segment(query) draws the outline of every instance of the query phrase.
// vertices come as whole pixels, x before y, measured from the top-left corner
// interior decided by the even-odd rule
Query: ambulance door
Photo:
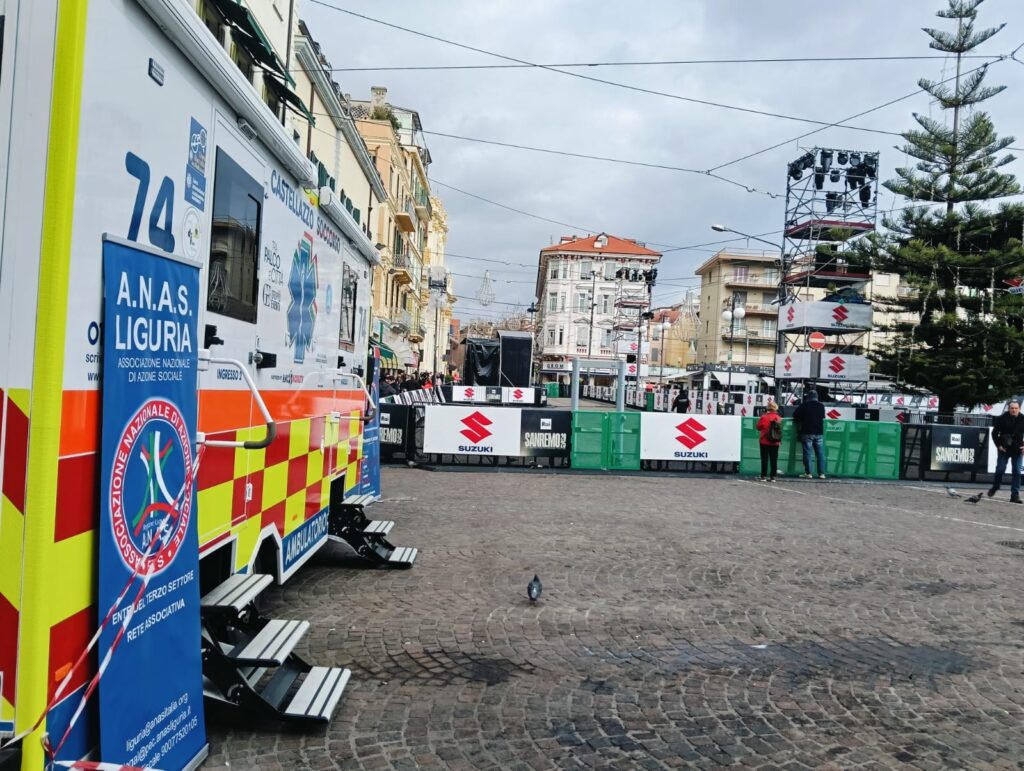
[[[264,163],[237,134],[219,117],[209,147],[212,189],[207,195],[211,201],[210,244],[205,273],[206,277],[205,328],[200,330],[215,357],[225,357],[241,361],[251,372],[255,367],[255,355],[258,348],[258,322],[262,233],[265,208]],[[239,401],[249,404],[249,398],[240,393],[247,390],[240,374],[234,368],[213,366],[203,375],[201,389],[238,391]],[[232,405],[232,414],[237,413],[237,405]]]

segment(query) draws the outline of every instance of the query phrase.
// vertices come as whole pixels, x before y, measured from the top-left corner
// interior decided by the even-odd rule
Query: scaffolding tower
[[[867,323],[843,325],[846,314],[864,319],[865,313],[848,314],[839,309],[834,319],[806,313],[806,319],[787,329],[784,314],[793,319],[796,304],[817,299],[840,304],[844,310],[853,305],[870,304],[870,269],[850,260],[855,240],[877,229],[879,152],[816,147],[804,152],[787,166],[786,201],[780,287],[779,333],[777,354],[781,356],[809,351],[809,335],[818,331],[826,336],[826,342],[820,356],[863,356],[867,351],[871,326],[869,313]],[[866,390],[868,382],[866,374],[863,381],[829,381],[834,391],[844,395]]]

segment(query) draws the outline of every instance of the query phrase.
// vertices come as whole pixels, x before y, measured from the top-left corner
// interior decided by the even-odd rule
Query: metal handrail
[[[216,358],[211,356],[208,348],[199,352],[200,369],[205,370],[211,364],[231,366],[239,370],[248,387],[257,406],[265,421],[266,427],[266,436],[260,440],[247,440],[242,442],[231,440],[207,440],[204,432],[197,432],[196,437],[197,444],[203,444],[208,447],[242,448],[249,450],[265,449],[274,441],[277,431],[276,423],[271,416],[251,375],[243,363],[237,360],[229,358]]]

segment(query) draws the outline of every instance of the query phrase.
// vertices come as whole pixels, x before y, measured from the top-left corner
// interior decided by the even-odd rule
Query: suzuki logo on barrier
[[[675,439],[690,450],[706,441],[706,437],[701,434],[707,429],[704,425],[692,418],[690,418],[676,426],[680,434]]]
[[[486,427],[493,423],[479,411],[476,411],[460,421],[467,427],[459,432],[475,444],[477,444],[493,434]]]
[[[841,417],[841,413],[835,409],[827,411],[826,415],[829,419],[833,419],[833,420],[837,419]]]
[[[793,362],[791,356],[787,355],[784,361],[784,368],[787,373],[791,372]]]
[[[512,395],[514,399],[519,400],[523,398],[524,394],[523,390],[517,388],[517,389],[513,390]]]
[[[465,397],[468,398],[472,399],[474,396],[474,391],[472,387],[467,387],[464,392]]]
[[[833,373],[838,374],[842,373],[845,368],[845,360],[839,356],[834,356],[829,362],[829,368]]]
[[[791,323],[794,321],[795,315],[795,308],[791,305],[787,312],[787,321]]]
[[[628,370],[630,374],[635,374],[636,372],[636,365],[631,364],[630,366],[629,364]]]
[[[845,323],[849,317],[849,313],[844,305],[839,305],[834,309],[832,314],[833,318],[837,324],[841,325]]]

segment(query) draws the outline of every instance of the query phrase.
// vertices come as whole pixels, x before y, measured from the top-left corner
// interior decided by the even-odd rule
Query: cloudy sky
[[[820,126],[644,93],[536,68],[339,71],[334,76],[345,92],[367,100],[371,85],[387,86],[391,103],[419,110],[426,131],[702,171],[781,142],[785,145],[717,171],[743,187],[698,174],[552,155],[427,134],[434,193],[443,200],[449,216],[448,266],[455,274],[456,316],[493,319],[530,303],[539,251],[561,235],[603,231],[644,241],[665,252],[654,297],[658,305],[676,301],[695,281],[693,270],[719,247],[707,244],[728,237],[711,231],[714,222],[776,241],[783,217],[784,200],[763,194],[784,192],[786,163],[814,145],[880,151],[884,179],[905,162],[898,136],[832,127],[798,140]],[[339,12],[328,4],[423,33],[535,64],[669,60],[819,57],[935,56],[921,26],[951,27],[933,15],[945,0],[861,0],[839,4],[807,0],[644,0],[631,3],[588,0],[402,0],[299,0],[300,12],[336,69],[508,64],[502,60]],[[913,92],[919,77],[941,80],[955,74],[949,60],[932,60],[702,64],[573,68],[569,72],[684,97],[825,122],[838,121]],[[990,67],[987,83],[1009,88],[986,104],[1000,134],[1016,136],[1015,146],[1024,148],[1024,64],[1006,59]],[[1024,43],[1024,1],[988,0],[981,7],[978,27],[1008,25],[977,51],[998,57]],[[912,126],[912,112],[940,115],[923,92],[850,122],[862,128],[899,132]],[[496,300],[485,308],[475,299],[485,269],[491,273]],[[548,222],[484,202],[452,188],[563,224]],[[879,197],[882,209],[902,204],[886,191]],[[1010,168],[1024,179],[1024,154]]]

